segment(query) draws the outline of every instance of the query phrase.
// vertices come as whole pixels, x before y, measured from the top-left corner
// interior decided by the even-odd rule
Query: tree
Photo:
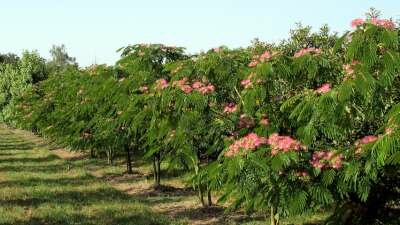
[[[63,44],[59,46],[53,45],[49,52],[50,52],[52,59],[48,62],[48,66],[50,69],[50,71],[59,71],[70,65],[75,66],[77,66],[76,60],[74,57],[70,57],[67,52],[64,44]]]
[[[0,54],[0,65],[3,64],[9,64],[16,65],[20,59],[16,54],[10,53],[6,53],[8,54]]]

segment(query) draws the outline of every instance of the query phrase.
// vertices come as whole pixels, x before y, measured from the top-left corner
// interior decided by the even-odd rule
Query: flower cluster
[[[215,89],[214,85],[210,84],[203,83],[199,81],[195,81],[192,85],[192,87],[193,89],[198,91],[202,94],[204,95],[205,94],[211,93],[215,91]]]
[[[311,161],[311,165],[315,168],[320,169],[331,168],[336,169],[340,169],[342,166],[343,157],[342,154],[338,154],[334,151],[318,151],[313,153]]]
[[[362,153],[362,147],[367,144],[372,143],[376,141],[377,141],[378,137],[373,135],[368,135],[364,137],[355,142],[355,145],[356,149],[355,153],[358,155]]]
[[[140,88],[139,86],[139,90],[143,93],[148,93],[149,88],[146,86],[141,86]]]
[[[346,74],[346,75],[343,80],[353,79],[355,78],[354,73],[354,69],[356,65],[360,64],[360,62],[356,60],[354,60],[349,64],[344,64],[342,67]]]
[[[251,88],[253,84],[252,83],[251,79],[253,79],[256,74],[254,73],[250,73],[245,79],[240,82],[241,85],[246,89]]]
[[[394,25],[393,21],[385,19],[372,18],[371,20],[367,21],[363,20],[365,19],[358,18],[353,20],[352,19],[351,26],[354,28],[356,28],[367,23],[374,24],[372,25],[383,27],[387,29],[391,29],[391,30],[395,28],[395,23]]]
[[[237,111],[237,105],[233,103],[228,103],[224,108],[223,112],[226,113],[233,113]]]
[[[297,58],[305,55],[308,54],[314,53],[315,54],[319,54],[321,53],[321,49],[312,47],[310,48],[305,48],[300,50],[294,54],[294,57]]]
[[[215,86],[207,82],[196,81],[191,84],[190,83],[188,79],[188,78],[185,77],[180,80],[174,81],[172,85],[172,86],[180,88],[183,92],[187,93],[187,94],[192,92],[194,90],[198,91],[202,94],[204,95],[205,94],[211,93],[215,91]]]
[[[319,94],[328,93],[330,90],[331,92],[331,85],[328,83],[323,84],[321,87],[320,87],[315,90],[315,93]]]
[[[157,91],[158,90],[162,90],[168,87],[168,85],[169,85],[167,80],[165,79],[158,79],[155,83]]]
[[[274,133],[268,138],[267,143],[267,144],[271,145],[271,155],[277,155],[280,151],[287,152],[292,151],[290,150],[299,151],[302,147],[300,142],[294,139],[289,136],[282,136],[276,133]]]
[[[277,52],[272,53],[272,55],[269,51],[265,51],[263,54],[259,55],[254,55],[252,61],[247,65],[250,67],[254,67],[258,65],[260,63],[267,61],[277,54]]]
[[[267,143],[267,139],[263,137],[261,137],[254,133],[249,133],[249,134],[242,138],[236,141],[228,147],[228,151],[227,151],[223,154],[227,157],[236,156],[239,152],[240,154],[240,150],[254,150],[261,145],[265,144]]]

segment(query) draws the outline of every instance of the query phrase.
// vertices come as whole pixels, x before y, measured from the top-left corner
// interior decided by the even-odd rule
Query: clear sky
[[[384,18],[400,19],[400,0],[220,0],[108,0],[0,0],[0,53],[12,52],[20,54],[23,49],[36,50],[45,58],[49,57],[49,50],[53,44],[65,44],[70,55],[76,57],[80,65],[85,66],[95,62],[113,64],[119,57],[115,50],[125,45],[139,43],[161,43],[186,47],[189,52],[196,52],[218,46],[223,44],[232,47],[248,46],[251,40],[257,37],[264,41],[275,41],[286,38],[290,29],[298,22],[317,28],[326,23],[335,31],[342,32],[349,28],[349,23],[353,18],[362,17],[370,7],[374,7],[382,11]]]

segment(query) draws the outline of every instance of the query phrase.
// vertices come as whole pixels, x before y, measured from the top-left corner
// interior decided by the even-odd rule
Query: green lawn
[[[43,224],[54,225],[58,224],[83,225],[114,225],[133,224],[137,225],[146,224],[174,224],[164,216],[152,212],[148,207],[137,201],[130,196],[114,189],[106,182],[91,176],[83,167],[83,163],[78,160],[69,162],[60,158],[49,151],[21,138],[10,131],[0,127],[0,224],[20,225]]]

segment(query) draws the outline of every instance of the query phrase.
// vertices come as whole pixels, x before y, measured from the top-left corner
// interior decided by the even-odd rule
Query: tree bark
[[[155,155],[153,163],[154,175],[155,187],[159,187],[160,186],[161,176],[161,153],[159,152]]]
[[[132,166],[131,153],[131,147],[130,145],[126,147],[126,162],[127,170],[127,174],[133,174]]]
[[[107,151],[107,157],[108,165],[112,165],[113,163],[113,153],[111,148],[108,148]]]
[[[273,206],[271,206],[270,215],[270,225],[278,225],[278,224],[275,218],[275,210]]]
[[[209,207],[212,206],[213,203],[212,202],[211,190],[208,188],[207,192],[208,198],[208,205]]]

